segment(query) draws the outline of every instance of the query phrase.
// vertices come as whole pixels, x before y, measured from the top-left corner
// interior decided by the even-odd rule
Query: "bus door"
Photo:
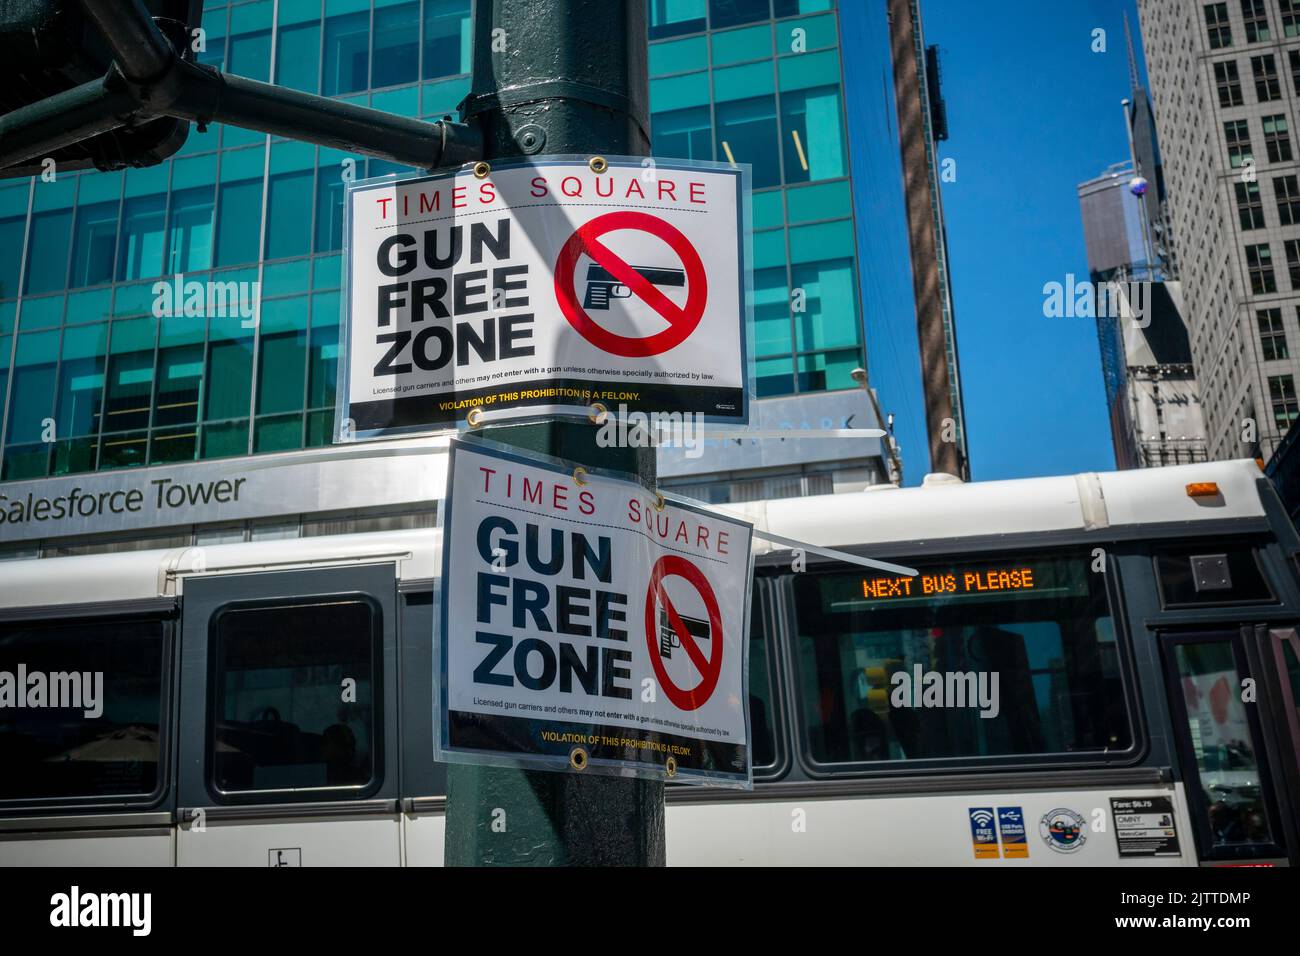
[[[1296,631],[1290,627],[1246,626],[1238,628],[1162,634],[1161,641],[1175,736],[1200,861],[1212,865],[1297,864],[1297,807],[1294,797],[1300,773],[1296,696],[1300,686]]]
[[[402,702],[404,864],[411,866],[441,866],[444,861],[444,841],[446,818],[447,766],[433,761],[434,719],[433,713],[435,664],[433,649],[433,619],[438,603],[436,590],[422,588],[399,593],[402,608],[401,671],[404,692]]]
[[[388,564],[186,578],[183,592],[178,775],[178,865],[312,866],[317,865],[399,865],[401,861],[398,760],[395,569]]]

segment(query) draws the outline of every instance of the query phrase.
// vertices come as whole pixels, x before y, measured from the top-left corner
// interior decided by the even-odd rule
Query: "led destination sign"
[[[1029,567],[992,569],[956,569],[919,574],[915,577],[882,576],[862,579],[862,596],[869,600],[885,600],[895,598],[960,596],[996,592],[1019,591],[1034,591],[1040,587],[1040,580],[1036,579],[1034,569]]]

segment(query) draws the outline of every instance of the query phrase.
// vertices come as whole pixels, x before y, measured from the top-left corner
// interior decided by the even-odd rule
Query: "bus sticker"
[[[1181,856],[1177,834],[1174,810],[1171,799],[1167,797],[1110,798],[1118,851],[1120,858],[1135,857]]]
[[[980,807],[982,808],[968,808],[974,854],[976,859],[998,859],[999,855],[997,832],[994,824],[995,816],[992,808]]]
[[[1044,815],[1040,821],[1040,834],[1050,848],[1060,853],[1072,853],[1080,849],[1087,841],[1085,819],[1080,815],[1069,808],[1056,808]]]
[[[1024,823],[1024,815],[1021,807],[998,807],[998,821],[1004,859],[1023,859],[1029,857],[1029,850]]]

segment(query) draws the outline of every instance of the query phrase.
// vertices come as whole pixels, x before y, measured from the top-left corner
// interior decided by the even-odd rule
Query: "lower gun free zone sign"
[[[347,351],[340,394],[341,418],[356,437],[447,428],[472,411],[535,405],[603,405],[633,411],[699,414],[705,422],[745,424],[749,416],[745,334],[749,268],[746,255],[747,171],[718,165],[615,158],[607,160],[540,159],[408,180],[359,183],[347,191]]]
[[[666,778],[747,787],[751,784],[747,673],[751,525],[733,518],[670,501],[625,478],[578,471],[569,463],[523,456],[488,444],[453,440],[443,521],[443,570],[438,647],[437,760]]]

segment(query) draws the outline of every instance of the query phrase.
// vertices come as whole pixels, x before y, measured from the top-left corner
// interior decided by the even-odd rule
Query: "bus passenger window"
[[[1211,836],[1216,847],[1274,843],[1263,800],[1260,775],[1245,707],[1239,691],[1239,678],[1230,641],[1223,640],[1177,643],[1175,658],[1182,687],[1192,751],[1208,817]]]
[[[372,605],[356,599],[301,604],[229,608],[215,615],[213,631],[213,702],[212,763],[216,790],[226,793],[363,787],[375,778],[376,694],[374,680],[380,632]]]
[[[750,615],[750,648],[749,701],[752,742],[751,763],[754,768],[770,767],[776,763],[774,732],[777,717],[773,697],[768,658],[769,639],[756,588]]]
[[[797,615],[796,653],[800,700],[809,756],[819,764],[838,764],[1038,755],[1116,753],[1132,746],[1117,646],[1100,575],[1091,573],[1086,558],[1037,557],[1017,560],[957,560],[919,568],[921,574],[911,579],[870,572],[802,573],[791,578]]]
[[[160,620],[84,621],[0,623],[0,793],[0,800],[72,799],[148,797],[158,791],[164,648],[163,624]]]

